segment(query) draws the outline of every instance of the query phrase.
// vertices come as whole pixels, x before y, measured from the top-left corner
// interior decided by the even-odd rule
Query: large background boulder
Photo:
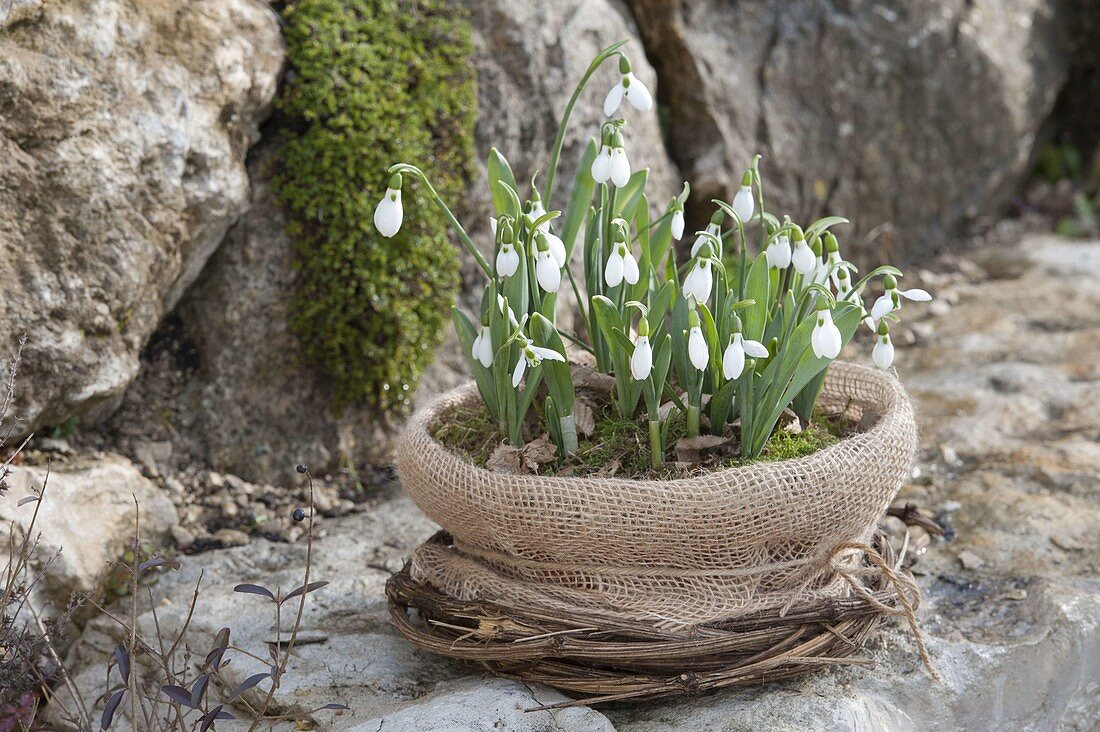
[[[254,186],[250,210],[228,236],[178,310],[186,336],[195,345],[196,378],[180,392],[166,396],[167,406],[196,449],[216,466],[255,481],[286,482],[295,463],[304,461],[317,468],[338,463],[387,462],[395,422],[377,410],[352,406],[337,409],[333,382],[311,362],[289,325],[290,294],[297,284],[292,240],[287,233],[286,219],[269,185],[278,157],[278,144],[265,141],[249,164]],[[520,182],[546,168],[561,112],[592,58],[607,44],[637,37],[629,13],[615,3],[576,1],[565,3],[470,3],[478,79],[479,116],[476,131],[477,172],[468,200],[455,202],[474,240],[487,252],[491,250],[488,221],[492,211],[483,162],[494,144],[508,157]],[[553,201],[563,206],[584,145],[600,129],[603,96],[617,78],[614,61],[595,76],[574,111]],[[665,150],[655,110],[645,115],[628,109],[627,139],[634,168],[651,167],[651,194],[659,201],[679,191],[679,178]],[[468,379],[466,362],[447,326],[448,335],[417,394],[420,401]],[[483,277],[470,257],[463,255],[464,302],[469,305],[480,296]],[[628,46],[637,75],[653,88],[657,81],[638,40]],[[437,209],[415,210],[406,205],[406,216],[439,216]],[[151,390],[135,391],[144,400]],[[430,171],[430,161],[407,161],[424,165]]]
[[[185,4],[163,0],[129,4],[120,0],[19,2],[0,28],[0,348],[9,353],[22,332],[28,334],[18,408],[27,430],[85,415],[88,422],[108,414],[139,369],[139,350],[196,277],[246,203],[249,186],[243,159],[272,98],[283,57],[277,19],[259,0],[202,0]]]
[[[702,1],[629,0],[662,83],[660,100],[670,107],[669,136],[672,154],[695,187],[694,202],[709,209],[711,197],[729,198],[753,152],[763,154],[762,171],[772,209],[802,219],[835,212],[852,220],[866,255],[873,242],[875,261],[942,247],[982,215],[997,213],[1021,183],[1039,130],[1050,114],[1070,67],[1067,36],[1072,17],[1062,5],[1039,0],[923,0],[898,5],[858,0],[798,0]]]

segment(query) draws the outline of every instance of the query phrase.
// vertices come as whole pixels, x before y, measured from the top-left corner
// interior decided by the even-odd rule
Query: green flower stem
[[[553,191],[557,167],[564,143],[564,138],[571,113],[579,97],[590,78],[604,61],[616,54],[628,41],[624,40],[615,43],[604,49],[591,63],[575,89],[565,109],[557,132],[548,170],[545,187],[546,191],[542,197],[545,202],[546,210],[552,210],[551,199]]]
[[[761,247],[760,251],[762,251],[767,239],[767,233],[766,222],[764,216],[764,207],[761,177],[759,171],[759,163],[762,156],[756,153],[753,158],[751,165],[752,175],[756,186],[758,213],[760,219],[761,235]]]
[[[659,420],[651,420],[648,422],[649,428],[649,432],[651,455],[651,465],[655,468],[660,468],[663,463],[663,449],[661,437],[661,425]]]
[[[564,453],[568,454],[572,454],[576,452],[578,448],[578,437],[576,429],[574,414],[570,414],[560,418],[559,422],[562,436]]]
[[[433,199],[443,212],[466,248],[475,259],[487,277],[491,280],[495,277],[492,267],[474,244],[465,230],[432,185],[425,174],[415,166],[404,163],[399,163],[390,167],[388,171],[389,176],[399,172],[412,174],[424,183]]]
[[[686,427],[688,437],[695,437],[700,435],[700,408],[697,404],[692,404],[687,407],[686,418],[687,422]]]

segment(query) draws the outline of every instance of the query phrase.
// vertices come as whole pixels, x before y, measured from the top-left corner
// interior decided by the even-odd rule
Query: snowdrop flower
[[[613,252],[609,257],[605,269],[605,281],[608,287],[615,287],[621,284],[624,280],[631,285],[637,284],[640,275],[638,264],[632,253],[625,242],[617,242],[614,246]]]
[[[780,234],[770,243],[765,251],[765,254],[769,267],[777,269],[787,269],[791,264],[792,256],[792,252],[789,238],[784,234]]]
[[[644,84],[633,75],[629,62],[625,56],[621,55],[619,65],[621,77],[620,82],[611,88],[604,101],[604,110],[605,116],[610,117],[617,112],[624,98],[637,110],[643,112],[649,111],[653,105],[652,95]]]
[[[401,228],[403,217],[403,211],[401,195],[402,177],[400,173],[395,173],[390,179],[385,195],[376,207],[373,219],[375,227],[382,236],[388,238],[393,237]]]
[[[685,225],[684,211],[681,205],[677,203],[677,205],[672,215],[670,226],[671,235],[674,240],[679,241],[683,236]]]
[[[498,311],[504,316],[506,309],[509,322],[512,327],[517,327],[518,325],[515,315],[510,306],[506,308],[505,298],[499,294],[497,296]]]
[[[483,323],[480,328],[478,335],[476,336],[472,346],[472,357],[481,363],[486,369],[492,365],[494,357],[489,326]]]
[[[709,245],[701,250],[701,255],[697,258],[694,266],[685,279],[682,290],[685,297],[693,297],[698,304],[706,303],[709,299],[713,288],[713,275],[711,271],[710,252]]]
[[[623,143],[622,133],[616,132],[613,138],[610,153],[610,177],[613,184],[617,187],[624,187],[629,181],[631,174],[630,164]]]
[[[817,311],[817,321],[811,335],[811,344],[813,352],[818,358],[835,359],[840,353],[842,346],[842,335],[832,319],[831,312],[826,305],[822,304]]]
[[[528,366],[533,368],[537,366],[544,360],[565,361],[564,355],[552,349],[534,346],[532,341],[521,336],[522,354],[513,371],[512,378],[512,384],[514,388],[518,387]]]
[[[700,319],[697,312],[692,311],[689,318],[690,327],[688,339],[688,353],[690,361],[695,368],[701,371],[705,369],[709,362],[709,350],[701,329]]]
[[[820,240],[815,241],[811,249],[814,256],[814,268],[809,278],[811,283],[822,285],[829,279],[829,268],[826,262],[821,259],[821,245]]]
[[[916,288],[901,292],[897,287],[897,282],[894,276],[888,274],[884,278],[883,282],[885,289],[884,294],[877,299],[871,310],[871,317],[877,322],[889,313],[900,308],[902,298],[920,302],[926,302],[932,299],[931,295],[925,290]]]
[[[499,277],[504,278],[510,277],[515,274],[519,266],[520,258],[518,253],[511,242],[506,242],[502,244],[496,258],[496,272]]]
[[[864,306],[862,299],[859,292],[855,290],[851,280],[851,274],[847,268],[842,267],[836,273],[837,302],[849,302],[856,305],[860,308],[861,318],[861,322],[871,330],[875,332],[875,325]]]
[[[742,223],[748,222],[753,215],[755,204],[751,187],[752,183],[752,171],[746,171],[742,178],[740,190],[734,196],[731,206]]]
[[[724,378],[728,380],[738,379],[744,371],[746,356],[757,358],[766,358],[769,354],[767,348],[758,341],[744,339],[741,331],[733,334],[723,356],[722,368]]]
[[[561,282],[561,268],[552,253],[546,235],[540,232],[538,236],[538,251],[535,261],[536,278],[540,287],[547,292],[557,292]]]
[[[895,350],[890,338],[888,325],[885,321],[881,321],[878,327],[875,344],[872,351],[872,359],[876,366],[884,369],[889,368],[892,364],[894,357]]]
[[[792,263],[796,271],[804,276],[813,272],[820,260],[806,242],[802,230],[796,226],[793,231],[794,247],[792,255]]]
[[[518,268],[520,261],[520,256],[516,249],[514,242],[514,231],[511,216],[506,216],[493,228],[500,233],[496,238],[499,246],[495,263],[496,274],[503,279],[514,275]]]
[[[649,377],[653,364],[653,354],[648,334],[649,330],[647,321],[643,317],[639,323],[637,337],[634,341],[634,350],[630,361],[631,375],[637,381],[643,381]]]
[[[705,230],[706,233],[712,235],[721,243],[721,227],[724,220],[724,214],[720,208],[712,216]],[[703,234],[699,234],[693,244],[691,251],[691,256],[696,257],[704,244],[713,243],[713,240]],[[721,250],[719,249],[718,255],[721,259]]]
[[[598,184],[606,183],[611,177],[611,146],[605,141],[593,162],[591,168],[591,175],[594,181]]]

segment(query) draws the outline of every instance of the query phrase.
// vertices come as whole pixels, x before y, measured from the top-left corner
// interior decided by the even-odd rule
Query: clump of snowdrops
[[[452,317],[486,407],[506,440],[521,446],[523,422],[545,383],[542,408],[546,429],[561,455],[577,450],[576,393],[564,341],[593,354],[598,369],[614,377],[613,402],[622,418],[633,419],[645,408],[654,467],[662,462],[671,408],[685,415],[688,437],[699,434],[704,413],[714,435],[736,421],[740,428],[739,455],[749,459],[758,456],[787,408],[808,422],[830,366],[863,323],[874,335],[873,362],[888,369],[895,355],[889,331],[904,300],[930,301],[927,291],[898,289],[899,269],[884,265],[857,279],[857,268],[843,258],[833,228],[849,222],[831,215],[804,226],[766,211],[758,155],[751,161],[731,202],[714,200],[716,210],[705,229],[695,232],[688,259],[679,262],[673,242],[684,238],[688,183],[656,218],[646,192],[648,169],[631,171],[621,110],[650,111],[653,96],[632,72],[621,41],[600,52],[579,82],[562,116],[544,183],[532,180],[523,197],[507,159],[494,147],[488,161],[489,182],[497,216],[493,219],[494,253],[492,263],[484,257],[419,168],[402,162],[391,167],[387,193],[376,209],[374,222],[381,235],[394,236],[402,222],[401,190],[404,175],[419,178],[488,279],[479,311],[473,318],[456,307]],[[620,79],[607,94],[603,110],[608,119],[585,148],[565,209],[554,208],[555,176],[571,111],[593,73],[606,61],[618,58]],[[569,334],[556,327],[557,295],[564,285],[574,289],[585,333]],[[880,280],[884,292],[867,311],[862,293]],[[583,263],[583,289],[569,265],[578,255]]]

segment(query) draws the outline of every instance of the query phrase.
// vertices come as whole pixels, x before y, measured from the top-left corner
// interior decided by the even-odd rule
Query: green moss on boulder
[[[341,404],[360,403],[386,409],[405,404],[441,338],[458,285],[458,255],[426,194],[406,175],[404,227],[393,239],[382,238],[372,227],[373,208],[386,189],[386,167],[402,160],[423,166],[446,201],[459,199],[470,177],[476,102],[470,30],[460,8],[443,0],[300,0],[285,7],[288,71],[277,105],[291,126],[283,138],[275,189],[290,215],[301,284],[293,296],[292,328],[302,339],[307,353],[333,378]]]

